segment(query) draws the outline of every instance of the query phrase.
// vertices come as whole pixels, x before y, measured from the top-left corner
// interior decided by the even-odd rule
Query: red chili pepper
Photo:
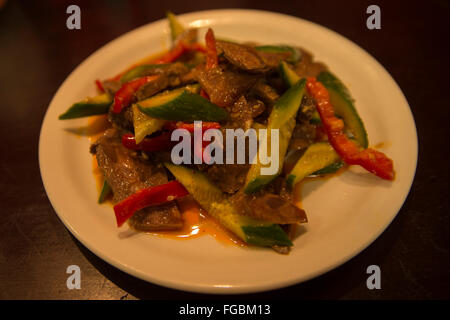
[[[198,43],[188,44],[182,41],[178,41],[178,42],[173,49],[168,52],[161,57],[154,61],[154,63],[159,64],[170,63],[175,61],[181,57],[184,54],[189,51],[196,51],[204,53],[208,52],[207,51],[207,49],[200,44]]]
[[[197,51],[205,54],[207,53],[207,49],[202,45],[199,43],[188,44],[188,49],[191,51]]]
[[[128,220],[138,210],[151,206],[159,205],[175,199],[189,194],[182,184],[177,181],[172,181],[165,184],[142,189],[123,200],[114,206],[114,210],[118,227],[122,226],[124,222]]]
[[[171,132],[164,132],[160,135],[155,137],[150,138],[146,138],[138,144],[136,144],[135,136],[131,134],[126,134],[122,136],[122,145],[128,149],[135,150],[139,150],[151,152],[163,150],[167,150],[177,142],[171,141]]]
[[[206,48],[206,68],[209,69],[214,68],[218,66],[218,58],[216,46],[216,42],[213,30],[209,28],[205,36]]]
[[[194,132],[194,123],[185,123],[180,121],[176,122],[171,121],[173,122],[167,122],[163,125],[165,130],[170,130],[172,131],[176,129],[185,129],[192,133]],[[207,130],[210,129],[218,129],[222,126],[217,122],[202,122],[202,132]]]
[[[342,120],[335,117],[334,109],[330,101],[328,90],[322,84],[312,77],[307,79],[307,89],[316,101],[316,106],[330,143],[339,155],[347,164],[354,165],[360,165],[370,172],[384,179],[393,180],[394,176],[393,161],[383,153],[370,148],[362,150],[344,134],[343,130],[344,124]]]
[[[188,49],[188,48],[183,41],[179,41],[172,50],[171,50],[155,61],[155,63],[159,64],[170,63],[176,60],[182,55],[189,50]]]
[[[122,109],[128,105],[131,101],[135,92],[142,86],[147,83],[155,80],[160,77],[157,74],[152,76],[148,76],[135,79],[125,83],[116,93],[114,97],[114,101],[113,110],[114,113],[120,113]]]
[[[200,95],[205,98],[209,100],[210,100],[209,96],[204,89],[201,89],[200,91]]]
[[[96,79],[98,80],[95,80],[95,83],[99,92],[102,93],[106,92],[105,91],[103,86],[100,80]]]

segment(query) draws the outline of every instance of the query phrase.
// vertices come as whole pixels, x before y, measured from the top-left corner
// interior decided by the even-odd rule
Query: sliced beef
[[[113,109],[113,105],[111,105],[111,106],[108,113],[108,120],[113,126],[114,127],[120,131],[128,131],[132,132],[134,129],[133,123],[133,112],[131,106],[128,106],[124,108],[123,109],[120,113],[116,113],[112,111]]]
[[[264,79],[262,79],[256,83],[252,89],[253,93],[263,100],[267,105],[272,106],[278,100],[279,96],[279,95],[275,89],[264,81]]]
[[[197,74],[197,79],[202,87],[206,92],[213,103],[223,107],[232,105],[239,96],[246,92],[255,84],[258,79],[258,76],[243,73],[235,70],[223,70],[220,68],[212,68],[214,69],[203,70]]]
[[[219,52],[223,52],[223,56],[232,64],[238,68],[245,71],[250,72],[259,73],[268,71],[270,69],[268,65],[264,62],[264,60],[254,48],[250,46],[231,42],[217,40],[216,45]]]
[[[288,149],[289,150],[300,150],[305,149],[313,143],[316,139],[316,125],[310,123],[310,120],[314,111],[316,110],[313,99],[307,96],[305,96],[299,109],[296,120],[297,122],[292,134]]]
[[[111,95],[114,96],[115,93],[120,89],[121,85],[122,85],[120,81],[114,80],[106,80],[102,82],[102,85],[105,91]]]
[[[294,129],[289,145],[288,150],[297,150],[304,149],[311,145],[314,141],[316,136],[316,126],[311,124],[308,122],[303,122],[301,123],[297,123]]]
[[[245,131],[251,127],[253,122],[253,118],[254,118],[261,114],[265,109],[265,105],[262,101],[255,99],[248,99],[244,96],[240,96],[234,103],[233,105],[226,107],[226,109],[230,115],[230,119],[224,128],[241,128]]]
[[[268,68],[273,69],[277,69],[281,61],[288,59],[292,54],[289,52],[276,52],[278,53],[273,52],[269,52],[257,51],[257,53],[262,60]]]
[[[145,231],[171,230],[175,230],[181,228],[183,223],[180,213],[177,207],[173,201],[162,205],[151,207],[146,208],[142,210],[136,212],[129,220],[129,225],[136,230]]]
[[[179,62],[174,62],[176,63],[161,64],[157,64],[151,65],[151,67],[147,69],[145,73],[142,74],[142,76],[157,75],[164,75],[168,77],[179,77],[189,72],[189,68],[187,68],[184,64]]]
[[[308,121],[308,123],[311,119],[313,114],[316,109],[314,102],[314,101],[310,96],[306,95],[305,95],[302,100],[302,101],[301,105],[297,114],[297,122]]]
[[[249,216],[253,218],[279,224],[291,224],[308,222],[304,211],[279,195],[264,191],[253,195],[248,195],[243,192],[235,193],[230,199],[239,214]]]
[[[215,164],[208,167],[206,173],[209,179],[223,191],[223,192],[231,194],[235,193],[243,187],[245,182],[246,176],[250,166],[247,164]]]
[[[327,69],[325,65],[321,63],[317,62],[314,61],[312,54],[307,51],[303,49],[300,49],[302,53],[302,57],[299,63],[296,65],[295,70],[297,74],[301,77],[317,77],[321,71],[323,71]]]
[[[122,146],[119,133],[116,129],[112,128],[107,130],[91,147],[91,152],[96,155],[98,165],[104,175],[114,194],[113,201],[118,202],[126,198],[141,189],[166,183],[168,180],[164,169],[142,159],[134,152]],[[134,228],[141,231],[162,230],[169,230],[181,228],[183,222],[179,211],[174,201],[162,205],[144,208],[136,213],[129,221],[130,225]]]

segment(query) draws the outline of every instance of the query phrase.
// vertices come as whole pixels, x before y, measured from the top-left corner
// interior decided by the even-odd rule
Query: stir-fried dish
[[[180,230],[185,222],[178,202],[182,197],[191,196],[212,218],[242,241],[251,245],[270,247],[281,253],[288,253],[298,225],[308,222],[306,214],[294,201],[294,187],[306,177],[329,175],[350,165],[359,165],[383,179],[394,180],[393,162],[383,153],[368,147],[368,138],[364,125],[355,108],[353,99],[344,84],[321,63],[315,61],[310,53],[299,47],[275,44],[241,43],[221,39],[209,28],[203,41],[198,38],[198,30],[183,27],[172,13],[168,13],[172,44],[170,50],[136,65],[111,78],[96,82],[98,95],[74,104],[59,119],[70,119],[105,114],[110,125],[91,146],[90,152],[94,155],[104,180],[98,202],[112,197],[118,227],[127,222],[132,229],[145,232]],[[192,143],[192,152],[189,157],[201,160],[180,164],[173,160],[172,152],[176,143],[173,134],[179,128],[193,137],[198,130],[203,134],[217,129],[227,139],[226,129],[258,129],[277,130],[278,146],[268,151],[277,155],[279,164],[274,173],[262,174],[265,165],[261,160],[240,162],[232,161],[208,161],[208,153],[203,153],[214,140],[202,140],[199,148]],[[249,145],[233,141],[232,145],[249,150]],[[231,152],[223,147],[224,158]]]

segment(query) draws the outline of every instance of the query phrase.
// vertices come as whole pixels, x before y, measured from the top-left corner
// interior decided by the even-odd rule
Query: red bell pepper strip
[[[120,113],[122,109],[128,105],[131,101],[135,92],[142,86],[145,84],[155,80],[160,77],[157,74],[152,76],[147,76],[135,79],[125,83],[116,93],[114,97],[114,101],[113,110],[114,113]]]
[[[347,164],[354,165],[360,165],[370,172],[384,179],[393,180],[394,176],[393,161],[383,153],[373,149],[369,148],[362,150],[351,140],[343,132],[344,125],[343,121],[335,116],[334,110],[330,100],[328,90],[319,82],[312,77],[307,79],[307,89],[316,101],[316,106],[330,143],[339,155]]]
[[[98,80],[95,80],[95,83],[99,92],[102,93],[106,92],[105,91],[105,90],[100,80],[96,79]]]
[[[183,41],[178,41],[178,42],[173,49],[168,52],[161,57],[155,60],[154,63],[159,64],[170,63],[175,61],[181,57],[184,54],[189,51],[196,51],[204,53],[208,52],[207,51],[207,49],[200,44],[198,43],[188,44]]]
[[[172,181],[165,184],[142,189],[123,200],[114,206],[114,210],[118,227],[122,226],[136,211],[151,206],[159,205],[175,199],[189,194],[182,184],[177,181]]]
[[[170,63],[176,61],[182,55],[188,51],[197,51],[206,54],[208,50],[204,46],[199,43],[187,44],[181,41],[179,41],[175,47],[170,51],[166,53],[160,57],[150,62],[150,63],[159,64]],[[123,74],[134,68],[138,66],[143,63],[134,64],[122,72],[111,78],[108,80],[119,81]]]
[[[194,132],[194,123],[185,123],[180,121],[176,122],[171,121],[173,122],[166,122],[164,125],[163,129],[172,131],[176,129],[185,129],[192,133]],[[202,122],[202,132],[207,130],[210,129],[218,129],[222,126],[217,122]]]
[[[206,99],[210,100],[209,96],[203,88],[200,90],[200,95]]]
[[[138,144],[136,144],[135,136],[132,134],[124,134],[122,137],[122,145],[128,149],[134,150],[138,150],[151,152],[163,150],[167,150],[177,142],[171,141],[171,132],[164,132],[160,135],[155,137],[150,138],[146,138]]]
[[[200,52],[205,54],[207,53],[207,49],[202,45],[199,43],[198,43],[187,44],[189,52],[190,51],[195,51]]]
[[[155,61],[154,63],[159,64],[170,63],[176,60],[186,52],[188,51],[188,47],[183,41],[179,41],[172,50],[171,50]]]
[[[209,28],[205,36],[206,48],[206,69],[211,69],[217,67],[218,67],[218,58],[216,46],[216,42],[213,30]]]

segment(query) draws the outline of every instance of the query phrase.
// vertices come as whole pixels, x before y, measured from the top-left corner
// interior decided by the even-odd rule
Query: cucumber
[[[158,69],[163,68],[169,65],[170,64],[149,64],[145,65],[140,65],[133,68],[122,75],[119,82],[124,83],[130,81],[137,78],[142,77],[151,73],[153,69]]]
[[[300,158],[288,176],[286,181],[289,187],[293,187],[299,182],[309,175],[316,172],[321,169],[333,164],[340,159],[338,155],[331,145],[327,142],[321,142],[310,145],[305,152]]]
[[[252,218],[238,214],[233,206],[219,188],[215,185],[201,172],[189,168],[168,163],[164,163],[166,167],[175,177],[189,192],[198,203],[204,209],[223,226],[247,243],[259,246],[272,246],[276,245],[283,246],[292,246],[292,243],[284,230],[277,224],[256,220]]]
[[[165,120],[153,118],[145,114],[138,108],[136,104],[132,105],[134,133],[135,135],[136,144],[140,143],[146,136],[151,134],[161,129],[166,121]]]
[[[167,11],[166,16],[168,20],[171,34],[171,40],[174,41],[185,31],[185,29],[182,24],[178,21],[175,15],[171,11]]]
[[[284,83],[285,83],[286,87],[290,87],[297,82],[300,78],[290,67],[285,61],[281,61],[279,67],[279,71]],[[310,122],[312,124],[321,124],[321,121],[320,116],[317,110],[315,110],[311,117]]]
[[[196,120],[209,121],[222,121],[228,119],[229,115],[225,109],[221,108],[199,95],[191,92],[188,86],[170,91],[161,93],[142,101],[137,102],[139,109],[150,117],[166,120],[183,121],[192,121]]]
[[[300,80],[300,78],[296,73],[295,71],[291,69],[288,63],[284,61],[281,61],[279,67],[279,71],[284,83],[286,87],[290,88],[292,86]]]
[[[268,154],[271,154],[270,145],[270,133],[271,129],[279,129],[279,167],[277,173],[272,175],[262,175],[261,172],[263,165],[259,162],[252,164],[246,178],[246,183],[244,191],[248,194],[256,192],[269,183],[280,174],[282,166],[289,142],[294,128],[296,124],[296,115],[299,108],[305,92],[306,79],[301,79],[283,94],[276,102],[269,117],[267,126],[268,140]]]
[[[344,166],[344,162],[340,161],[336,162],[335,162],[327,166],[322,169],[316,171],[311,174],[310,176],[317,176],[329,174],[334,173]]]
[[[108,113],[109,108],[113,102],[113,98],[107,93],[105,93],[94,97],[89,97],[82,101],[78,102],[74,104],[64,113],[59,116],[59,120],[64,120],[84,117],[96,115],[104,114]]]
[[[321,119],[319,114],[317,110],[315,110],[312,115],[310,121],[311,125],[312,124],[318,125],[321,124]]]
[[[331,73],[327,71],[322,71],[317,78],[327,89],[330,95],[330,101],[334,108],[336,116],[338,116],[343,119],[347,129],[351,132],[358,144],[363,148],[368,148],[368,139],[366,130],[362,121],[358,114],[353,102],[353,100],[348,90],[340,80]]]
[[[108,196],[112,193],[112,189],[111,188],[107,182],[106,180],[105,180],[102,187],[98,200],[99,205],[100,204],[104,202]]]
[[[297,63],[301,58],[301,51],[293,47],[285,45],[263,45],[261,46],[257,46],[253,48],[257,50],[258,51],[270,53],[289,53],[292,55],[286,60],[292,63]]]

